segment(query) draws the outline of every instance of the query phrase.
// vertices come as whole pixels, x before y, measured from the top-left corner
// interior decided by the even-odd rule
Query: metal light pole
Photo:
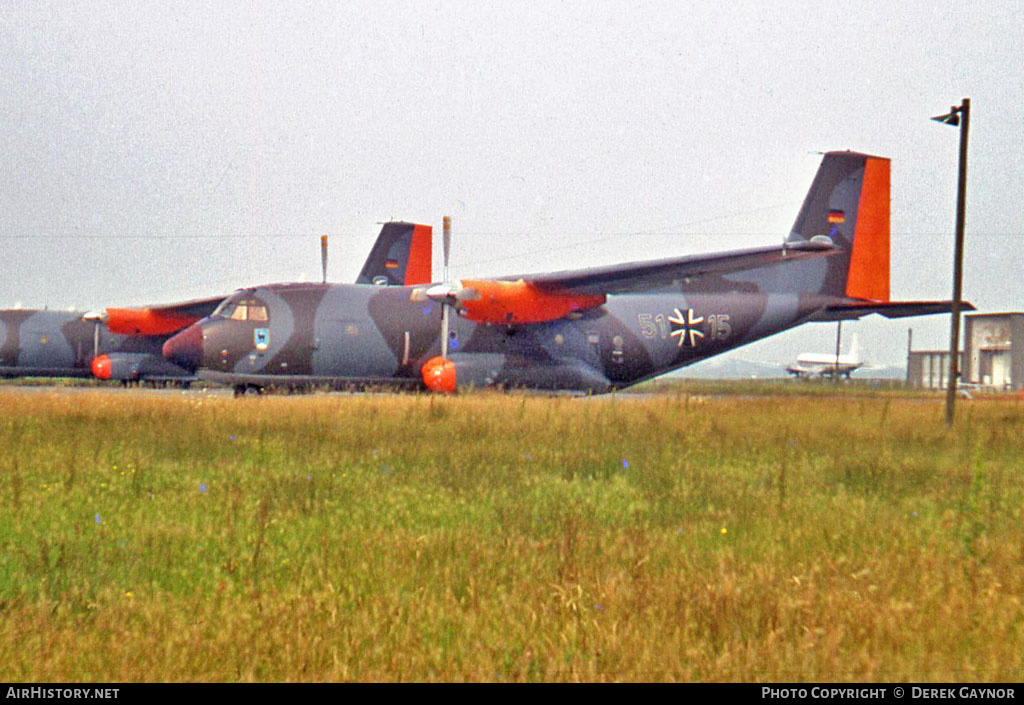
[[[833,372],[833,381],[835,384],[839,384],[839,369],[841,350],[842,322],[840,319],[837,324],[837,329],[835,353],[835,364]]]
[[[954,410],[957,382],[959,375],[959,342],[962,288],[962,269],[964,238],[967,157],[967,146],[970,111],[970,98],[964,98],[960,107],[952,106],[950,113],[931,118],[945,124],[960,127],[959,161],[954,268],[949,374],[946,405],[946,425],[952,426],[954,419]]]

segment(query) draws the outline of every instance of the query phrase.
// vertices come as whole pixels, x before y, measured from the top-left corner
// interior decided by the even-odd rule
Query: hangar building
[[[906,385],[916,388],[945,389],[948,385],[949,349],[945,350],[917,350],[908,352]]]
[[[1017,390],[1024,389],[1024,312],[973,314],[965,316],[963,331],[964,350],[961,354],[960,366],[962,383],[994,391]],[[914,387],[940,389],[947,387],[949,358],[949,350],[908,350],[907,371],[907,385]]]
[[[974,314],[965,316],[963,367],[961,377],[963,382],[997,390],[1024,389],[1024,313],[1006,313]]]

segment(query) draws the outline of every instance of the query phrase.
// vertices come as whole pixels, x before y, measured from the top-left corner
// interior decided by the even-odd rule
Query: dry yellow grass
[[[594,399],[481,394],[456,397],[323,395],[236,400],[193,394],[25,392],[3,387],[0,391],[0,498],[0,679],[11,681],[488,680],[924,680],[977,681],[1019,680],[1024,670],[1024,534],[1022,528],[1024,407],[1014,402],[963,403],[957,429],[945,430],[940,403],[878,397],[709,399],[686,394]]]

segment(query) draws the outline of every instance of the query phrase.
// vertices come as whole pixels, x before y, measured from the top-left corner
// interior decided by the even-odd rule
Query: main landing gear
[[[248,396],[255,397],[263,394],[264,390],[262,387],[252,384],[242,384],[234,386],[234,396],[237,397]]]

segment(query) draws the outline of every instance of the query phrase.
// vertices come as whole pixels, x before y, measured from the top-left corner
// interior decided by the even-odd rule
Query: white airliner
[[[787,367],[787,372],[798,377],[814,377],[840,375],[845,375],[848,379],[853,371],[863,366],[864,362],[861,358],[858,338],[855,334],[852,339],[849,353],[837,356],[833,353],[803,353],[798,355],[796,363]]]

